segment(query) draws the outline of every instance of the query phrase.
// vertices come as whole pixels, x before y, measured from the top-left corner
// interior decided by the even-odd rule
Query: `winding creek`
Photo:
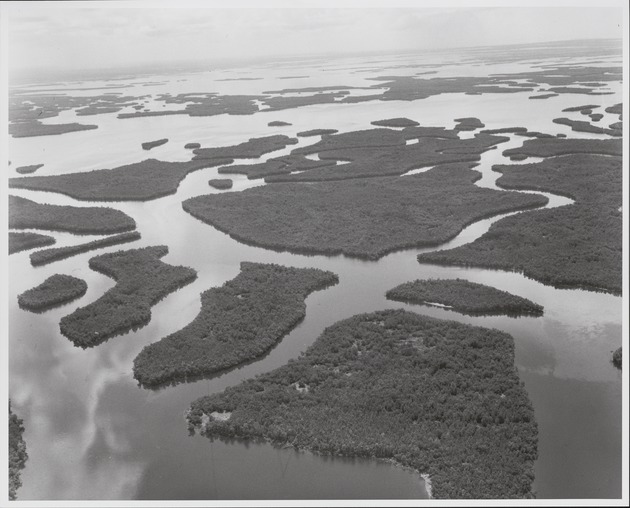
[[[533,404],[539,427],[539,452],[534,489],[539,498],[605,498],[621,496],[621,373],[612,367],[609,355],[621,342],[622,298],[588,291],[552,288],[513,272],[419,264],[417,254],[471,243],[507,213],[474,222],[438,248],[400,250],[375,261],[271,251],[240,243],[188,215],[181,207],[182,200],[216,191],[208,187],[207,180],[218,176],[234,178],[233,193],[264,183],[238,175],[219,175],[215,167],[188,174],[174,195],[152,201],[107,203],[135,218],[141,241],[91,252],[32,269],[26,251],[11,256],[9,273],[10,387],[13,406],[25,422],[29,460],[23,473],[19,499],[162,499],[427,498],[424,482],[416,473],[385,463],[362,459],[322,457],[264,444],[210,442],[203,437],[188,435],[183,413],[194,400],[285,364],[305,350],[326,327],[355,314],[397,307],[431,316],[500,329],[515,337],[515,363]],[[53,140],[20,139],[12,146],[19,156],[30,145],[48,158],[41,174],[115,166],[147,157],[139,151],[140,142],[169,136],[170,142],[151,151],[148,157],[171,160],[186,160],[183,142],[201,141],[203,146],[219,146],[244,141],[250,136],[296,132],[307,127],[338,128],[341,132],[369,127],[369,121],[403,115],[428,125],[451,126],[453,116],[479,116],[489,128],[513,126],[506,115],[520,113],[519,124],[549,133],[567,132],[568,128],[539,120],[541,103],[516,94],[507,101],[513,111],[498,111],[505,98],[489,95],[460,98],[445,114],[443,96],[407,103],[401,102],[314,106],[246,117],[181,118],[171,117],[117,121],[113,115],[92,116],[87,123],[99,123],[98,130],[61,136],[57,148],[44,152]],[[237,276],[241,260],[326,269],[339,274],[339,285],[309,295],[305,319],[264,357],[216,377],[152,390],[140,388],[132,377],[132,362],[143,346],[187,325],[200,311],[199,293]],[[163,262],[197,269],[198,279],[155,305],[149,325],[86,351],[75,347],[59,333],[59,318],[94,300],[113,285],[112,280],[89,269],[86,262],[96,254],[165,243],[170,249]],[[487,284],[529,299],[545,307],[544,317],[465,316],[439,307],[410,305],[386,300],[385,292],[399,284],[421,278],[458,278]],[[67,273],[87,280],[88,294],[72,303],[37,316],[18,309],[16,296],[55,273]],[[526,138],[511,135],[511,140],[483,154],[478,168],[482,175],[476,185],[501,190],[495,183],[500,174],[490,170],[493,164],[516,164],[501,155],[504,150],[521,145]],[[14,189],[10,193],[45,203],[94,206],[62,195]],[[320,139],[315,136],[261,158],[275,157]],[[549,198],[548,208],[569,205],[572,199],[540,192]],[[582,103],[584,98],[560,97],[553,110]],[[59,246],[78,242],[75,235],[54,233]],[[275,119],[288,120],[294,126],[271,129],[265,123]],[[74,141],[80,154],[64,156],[67,140]],[[123,139],[129,155],[115,143],[117,136]],[[65,159],[71,163],[61,171]]]

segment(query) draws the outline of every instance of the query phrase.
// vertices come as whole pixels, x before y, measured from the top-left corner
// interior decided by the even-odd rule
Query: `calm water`
[[[29,457],[18,494],[20,499],[200,499],[425,498],[424,481],[415,473],[378,461],[322,457],[261,444],[213,442],[188,434],[183,414],[192,400],[280,366],[304,351],[327,326],[358,313],[393,308],[505,330],[515,338],[516,365],[535,408],[540,434],[535,489],[540,498],[612,498],[621,496],[621,374],[610,363],[611,352],[621,344],[622,301],[619,297],[577,290],[556,290],[511,272],[420,265],[416,259],[419,248],[393,253],[374,263],[341,257],[305,256],[273,252],[239,243],[183,212],[180,202],[190,197],[215,192],[206,181],[218,175],[215,167],[189,174],[175,195],[149,202],[111,204],[135,218],[143,238],[128,248],[162,244],[170,246],[164,262],[196,268],[199,279],[155,305],[148,326],[86,351],[75,347],[58,332],[59,318],[94,300],[114,284],[112,280],[88,269],[87,262],[94,252],[33,269],[26,252],[11,256],[9,275],[10,391],[15,411],[24,419]],[[334,128],[344,131],[369,128],[371,121],[403,115],[427,125],[453,127],[455,117],[478,116],[489,128],[524,126],[532,130],[580,136],[550,121],[564,108],[601,100],[609,104],[620,102],[620,89],[613,97],[560,96],[548,101],[528,101],[528,94],[445,95],[414,102],[378,102],[314,106],[249,116],[171,117],[117,120],[115,114],[76,118],[71,111],[49,122],[76,121],[99,124],[98,130],[36,138],[10,139],[12,167],[45,162],[37,174],[53,174],[116,166],[149,158],[186,161],[191,155],[182,146],[194,140],[207,147],[239,143],[251,137],[280,133],[291,135],[310,128]],[[187,325],[200,310],[199,293],[238,275],[240,261],[274,262],[290,266],[322,268],[339,274],[340,284],[308,297],[306,319],[263,358],[215,378],[153,391],[140,388],[132,378],[132,361],[143,346]],[[211,91],[234,94],[320,85],[371,85],[367,75],[348,68],[371,63],[356,61],[334,67],[253,68],[173,77],[129,80],[124,95]],[[385,291],[407,280],[458,277],[486,284],[529,298],[545,307],[543,318],[469,317],[442,309],[386,301]],[[89,289],[84,298],[44,314],[32,314],[18,309],[16,296],[54,273],[67,273],[86,279]],[[480,186],[494,187],[493,164],[510,162],[500,155],[504,149],[520,145],[526,138],[515,138],[482,156]],[[490,67],[441,67],[442,75],[521,71],[524,65],[497,65]],[[443,248],[466,244],[483,234],[498,217],[473,223]],[[16,194],[52,204],[94,205],[55,194],[14,190]],[[145,153],[139,143],[166,137],[170,142]],[[235,175],[233,192],[261,184]],[[214,80],[242,75],[261,76],[265,80],[220,82]],[[59,245],[77,243],[77,236],[55,233]],[[271,128],[266,125],[270,120],[287,120],[292,126]],[[550,206],[566,205],[570,200],[550,195]],[[167,81],[151,88],[132,84],[144,81]],[[316,142],[318,138],[301,138],[298,146]],[[290,152],[294,145],[262,159]],[[97,252],[102,253],[128,247],[111,247]],[[617,120],[605,117],[602,126]],[[290,75],[310,78],[278,79]]]

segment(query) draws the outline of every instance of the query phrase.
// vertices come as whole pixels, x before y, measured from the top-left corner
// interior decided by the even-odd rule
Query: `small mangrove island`
[[[485,127],[485,125],[478,118],[474,117],[467,117],[455,119],[456,125],[453,130],[460,131],[473,131]]]
[[[160,146],[168,142],[168,138],[164,138],[159,140],[148,142],[146,142],[142,143],[142,146],[143,150],[150,150],[155,147]]]
[[[421,125],[417,122],[406,118],[399,117],[401,118],[394,118],[375,121],[372,121],[371,124],[376,126],[385,127],[403,128],[417,126]]]
[[[242,262],[240,274],[219,288],[212,288],[201,294],[201,312],[188,326],[144,348],[134,360],[134,376],[142,385],[151,386],[213,374],[259,357],[270,349],[304,318],[306,307],[304,300],[311,293],[337,283],[339,278],[334,273],[312,268],[295,268],[269,264]]]
[[[123,334],[146,325],[151,320],[151,307],[170,293],[192,282],[197,276],[196,271],[186,267],[169,265],[159,260],[168,253],[168,246],[154,246],[137,249],[109,253],[91,258],[89,262],[90,268],[116,280],[116,285],[94,302],[62,318],[60,322],[61,333],[68,338],[77,346],[84,348],[96,346],[114,336]]]
[[[43,164],[37,164],[33,165],[21,166],[16,168],[16,172],[20,174],[31,174],[38,170],[39,169],[45,165]]]
[[[471,315],[493,315],[504,314],[510,316],[528,315],[537,316],[543,315],[543,307],[525,298],[482,284],[472,282],[460,278],[456,279],[442,279],[420,280],[404,283],[386,292],[387,299],[409,303],[430,305],[437,304],[448,309]]]
[[[65,274],[55,274],[48,278],[41,284],[33,288],[26,291],[18,296],[18,304],[23,309],[35,312],[41,312],[74,300],[84,295],[87,290],[87,284],[84,280]]]
[[[132,218],[123,212],[109,207],[85,207],[65,206],[37,203],[28,199],[10,195],[9,200],[9,228],[16,229],[40,229],[54,231],[64,231],[79,234],[107,234],[127,231],[135,229],[136,223]]]
[[[28,250],[39,247],[55,244],[56,240],[51,236],[28,232],[9,232],[9,240],[8,245],[9,255],[26,250]]]
[[[390,460],[430,476],[433,498],[531,498],[537,447],[537,427],[532,406],[514,365],[514,340],[505,332],[422,316],[400,310],[388,310],[355,316],[328,327],[307,351],[284,366],[194,402],[187,415],[189,425],[210,438],[264,440],[322,454]]]
[[[75,255],[109,246],[135,241],[141,238],[140,232],[132,231],[95,240],[81,244],[63,247],[40,250],[30,254],[30,259],[32,266],[39,266],[70,257]]]
[[[224,190],[232,188],[234,182],[230,179],[224,178],[221,179],[212,179],[208,182],[210,186],[219,190]]]

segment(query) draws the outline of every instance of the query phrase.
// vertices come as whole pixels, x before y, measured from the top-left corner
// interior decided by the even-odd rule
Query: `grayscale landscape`
[[[66,7],[9,2],[1,7],[10,45],[2,66],[7,75],[3,196],[7,211],[6,297],[3,307],[6,336],[9,488],[2,501],[103,503],[113,501],[299,502],[436,500],[563,500],[624,502],[627,375],[622,365],[628,334],[623,328],[628,276],[624,272],[628,164],[624,155],[623,2],[542,7],[526,2],[508,7],[379,6],[375,9],[324,5],[314,8],[220,9],[218,4],[153,8],[131,2]]]

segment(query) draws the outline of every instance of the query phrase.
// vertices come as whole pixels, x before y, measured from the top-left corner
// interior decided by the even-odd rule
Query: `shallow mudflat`
[[[499,331],[440,320],[398,310],[357,315],[328,327],[310,348],[297,359],[285,366],[194,402],[188,414],[188,422],[212,439],[238,438],[261,439],[310,450],[327,455],[344,455],[388,459],[430,475],[435,498],[523,498],[532,496],[533,465],[537,455],[537,429],[531,404],[514,368],[514,344],[511,336]]]

